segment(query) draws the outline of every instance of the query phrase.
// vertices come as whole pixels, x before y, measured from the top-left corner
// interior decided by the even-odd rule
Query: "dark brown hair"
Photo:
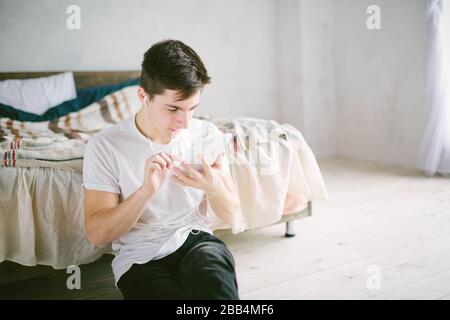
[[[151,46],[144,55],[141,74],[141,85],[149,96],[151,100],[156,95],[164,93],[164,88],[179,91],[178,100],[184,100],[190,97],[199,89],[203,88],[205,84],[210,83],[210,78],[204,65],[200,58],[194,50],[182,42],[177,40],[169,40],[171,39],[158,42]]]

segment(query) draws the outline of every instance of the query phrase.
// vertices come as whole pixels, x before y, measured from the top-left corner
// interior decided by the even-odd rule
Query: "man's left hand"
[[[211,195],[220,192],[225,188],[220,170],[222,165],[221,161],[224,154],[222,152],[212,165],[208,165],[202,157],[202,171],[198,171],[186,162],[180,163],[187,172],[187,174],[178,168],[175,168],[175,174],[171,178],[176,182],[182,185],[204,190],[207,195]]]

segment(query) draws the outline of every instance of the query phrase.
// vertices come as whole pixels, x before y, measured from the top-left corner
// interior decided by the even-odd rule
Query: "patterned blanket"
[[[84,150],[87,142],[92,135],[109,127],[124,119],[128,118],[140,110],[141,104],[136,93],[138,86],[130,86],[106,96],[101,100],[92,104],[77,112],[73,112],[50,121],[36,122],[19,121],[6,118],[0,118],[0,167],[21,167],[25,168],[34,167],[53,168],[65,170],[71,170],[81,173]],[[207,115],[197,116],[197,118],[215,122]],[[228,128],[218,123],[224,129]]]
[[[139,111],[141,104],[136,94],[137,86],[130,86],[113,93],[77,112],[70,113],[65,116],[50,121],[38,122],[23,122],[4,118],[0,118],[0,143],[1,167],[46,167],[73,170],[81,172],[85,144],[93,134],[107,128]]]

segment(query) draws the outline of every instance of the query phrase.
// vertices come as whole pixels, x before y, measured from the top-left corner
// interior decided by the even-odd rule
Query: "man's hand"
[[[145,193],[150,195],[157,191],[165,180],[169,171],[173,165],[173,160],[172,156],[164,152],[159,153],[155,154],[148,159],[147,159],[144,172],[144,181],[140,189]]]
[[[240,203],[230,175],[222,177],[220,172],[222,155],[221,153],[212,166],[208,165],[202,158],[202,166],[203,170],[200,172],[196,170],[186,163],[183,167],[185,167],[189,175],[185,174],[180,170],[174,169],[178,177],[173,176],[173,179],[181,185],[197,188],[204,190],[212,209],[217,216],[223,221],[230,224],[240,213]]]
[[[182,167],[186,170],[186,174],[178,168],[174,170],[176,174],[171,177],[176,182],[184,186],[187,186],[203,190],[205,191],[206,195],[213,195],[222,191],[225,187],[223,183],[222,177],[220,171],[222,165],[221,161],[224,153],[221,153],[212,165],[208,165],[202,157],[202,171],[195,170],[192,166],[185,162],[181,163]]]

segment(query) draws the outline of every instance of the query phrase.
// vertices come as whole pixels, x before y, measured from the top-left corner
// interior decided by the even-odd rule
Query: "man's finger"
[[[189,164],[185,162],[182,162],[182,166],[187,170],[192,177],[200,178],[201,176],[201,174]]]
[[[164,152],[162,152],[159,154],[162,159],[163,157],[163,161],[164,159],[167,165],[167,168],[169,168],[169,170],[172,166],[172,160],[169,155]]]
[[[201,158],[201,162],[203,169],[207,175],[210,175],[211,171],[211,169],[210,165],[206,163],[205,159],[202,156]]]
[[[185,184],[190,185],[194,183],[196,181],[193,178],[183,173],[179,168],[175,168],[175,176],[181,181]]]
[[[153,159],[153,163],[159,163],[163,169],[166,168],[167,168],[168,164],[165,159],[160,156],[160,155],[156,155]]]
[[[222,151],[216,159],[212,166],[212,167],[220,169],[222,165],[222,159],[224,155],[224,151],[223,153]]]

